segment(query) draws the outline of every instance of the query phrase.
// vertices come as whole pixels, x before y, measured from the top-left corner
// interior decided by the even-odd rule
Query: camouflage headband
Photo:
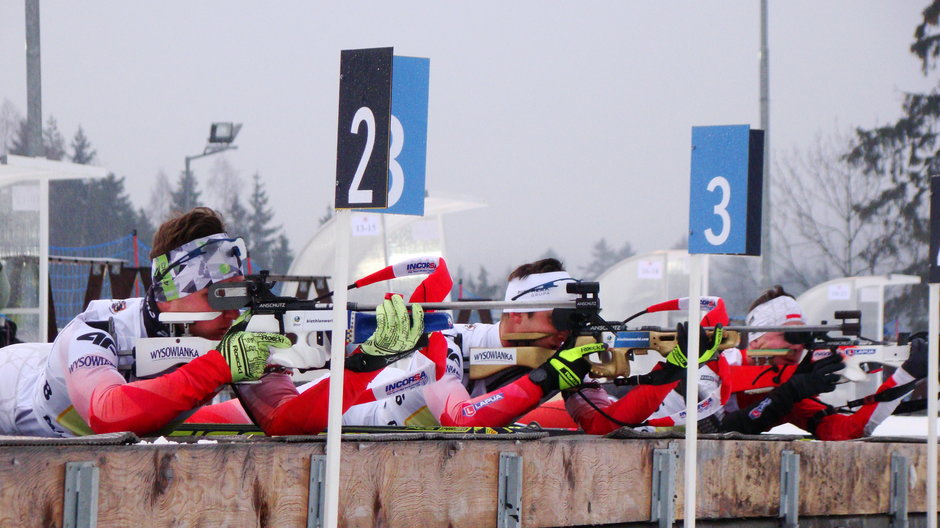
[[[194,240],[152,260],[152,289],[155,301],[162,302],[175,300],[197,292],[216,282],[244,274],[244,263],[247,257],[247,250],[242,238],[233,238],[223,232]]]

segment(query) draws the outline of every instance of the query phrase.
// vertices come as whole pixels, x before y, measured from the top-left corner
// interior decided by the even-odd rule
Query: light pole
[[[185,157],[185,170],[184,174],[187,182],[191,182],[192,176],[190,166],[191,161],[200,158],[223,152],[229,150],[239,148],[233,143],[243,124],[228,122],[216,122],[211,125],[210,130],[210,134],[203,152],[202,153]],[[196,204],[188,204],[187,210]]]

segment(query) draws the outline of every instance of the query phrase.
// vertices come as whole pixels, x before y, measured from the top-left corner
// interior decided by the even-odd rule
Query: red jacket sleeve
[[[497,427],[509,425],[518,417],[537,406],[543,395],[542,389],[531,381],[528,376],[524,376],[503,387],[474,398],[467,399],[466,390],[453,392],[444,405],[444,410],[438,418],[443,426],[482,426]],[[429,388],[437,385],[433,383]]]
[[[299,394],[288,374],[270,374],[262,378],[262,384],[239,386],[236,391],[246,410],[267,435],[288,435],[317,434],[327,427],[330,379],[325,380]],[[379,371],[360,373],[345,370],[344,374],[342,411],[345,412],[363,393]]]
[[[621,423],[614,422],[600,413],[584,400],[580,394],[574,393],[567,398],[566,407],[579,426],[588,434],[607,434],[619,428],[624,424],[634,426],[642,424],[658,409],[668,394],[677,386],[679,382],[660,385],[638,385],[617,401],[611,402],[603,389],[586,389],[582,390],[589,399],[606,414]]]
[[[181,414],[205,403],[214,396],[220,386],[231,381],[230,369],[221,354],[214,350],[182,366],[173,372],[156,378],[125,383],[117,382],[96,387],[92,392],[89,410],[89,426],[97,433],[128,431],[141,435],[146,435],[160,430]]]

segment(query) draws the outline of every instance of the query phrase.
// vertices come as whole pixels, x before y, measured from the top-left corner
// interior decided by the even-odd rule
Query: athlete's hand
[[[366,354],[376,356],[394,355],[414,349],[424,330],[424,313],[420,305],[412,303],[410,317],[401,295],[396,294],[387,299],[376,309],[376,330],[373,334],[360,348]]]
[[[699,341],[699,356],[698,361],[700,365],[714,358],[723,339],[723,330],[722,325],[718,324],[710,336],[709,336],[700,325],[699,330],[700,334]],[[687,367],[687,357],[684,351],[688,349],[688,323],[680,323],[677,327],[677,335],[676,344],[672,351],[668,354],[666,359],[667,363],[683,369]]]
[[[235,325],[222,339],[217,348],[226,361],[230,368],[233,383],[244,381],[253,381],[259,379],[263,374],[270,354],[269,347],[273,346],[277,348],[288,348],[292,345],[288,337],[275,333],[266,333],[248,332],[237,329],[239,325]]]
[[[928,348],[926,340],[926,333],[918,333],[910,339],[909,343],[910,347],[909,357],[900,367],[916,379],[922,379],[927,377],[928,363]]]
[[[590,372],[590,364],[584,357],[591,354],[603,351],[608,347],[602,343],[593,343],[577,347],[558,351],[543,364],[529,373],[530,380],[539,385],[543,389],[543,393],[547,394],[556,390],[564,390],[581,385],[585,376]]]
[[[841,355],[834,353],[832,355],[816,362],[812,363],[812,368],[808,373],[794,374],[784,385],[789,385],[794,389],[795,395],[794,402],[820,394],[833,391],[841,376],[837,372],[842,370],[845,366]]]

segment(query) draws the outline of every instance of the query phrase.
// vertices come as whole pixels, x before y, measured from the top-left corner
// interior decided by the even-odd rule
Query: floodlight
[[[209,144],[229,144],[234,141],[242,125],[229,122],[216,122],[211,125],[210,132],[210,136],[208,140]]]

